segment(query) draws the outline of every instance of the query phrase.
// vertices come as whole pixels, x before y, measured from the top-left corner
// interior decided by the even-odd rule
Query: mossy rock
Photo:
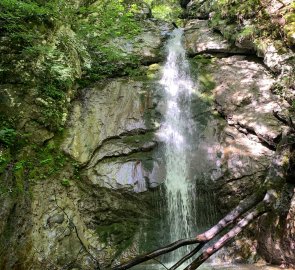
[[[96,232],[99,236],[101,241],[105,243],[106,244],[111,244],[116,246],[117,248],[117,255],[118,255],[128,247],[131,243],[136,231],[138,230],[138,222],[134,220],[123,220],[122,222],[114,223],[106,225],[101,225],[96,227]]]

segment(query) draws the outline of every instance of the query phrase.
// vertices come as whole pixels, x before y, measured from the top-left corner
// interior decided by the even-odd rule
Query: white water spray
[[[189,119],[191,119],[190,112],[190,97],[193,85],[189,75],[189,66],[185,56],[185,50],[182,44],[183,29],[175,29],[167,45],[168,56],[167,61],[164,67],[162,78],[160,82],[164,86],[166,105],[165,119],[159,133],[160,137],[165,143],[166,176],[165,183],[167,200],[168,214],[168,221],[170,241],[171,242],[192,236],[192,229],[193,205],[192,191],[194,187],[192,182],[189,178],[189,169],[188,167],[190,163],[188,159],[190,128]],[[173,261],[177,260],[186,253],[187,249],[183,248],[173,253],[169,260]]]

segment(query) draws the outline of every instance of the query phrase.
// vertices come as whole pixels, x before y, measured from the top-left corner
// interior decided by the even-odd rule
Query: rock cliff
[[[132,38],[116,37],[101,52],[98,45],[88,41],[90,33],[78,38],[85,29],[95,36],[96,13],[81,9],[75,13],[79,24],[86,26],[82,30],[66,19],[54,23],[50,20],[36,29],[42,33],[37,55],[21,53],[17,42],[5,32],[1,37],[0,49],[3,54],[0,90],[1,115],[0,146],[0,215],[0,269],[102,269],[127,259],[148,247],[142,247],[146,233],[160,220],[157,204],[162,200],[160,187],[164,174],[160,140],[154,135],[162,120],[161,95],[158,82],[165,55],[164,46],[171,29],[170,24],[152,18],[150,9],[144,2],[132,13],[140,26],[140,31],[130,34]],[[262,10],[269,13],[267,19],[277,22],[276,31],[285,38],[256,34],[253,29],[267,20],[263,17],[258,23],[251,14],[252,4],[241,9],[219,11],[210,1],[180,1],[184,11],[184,41],[191,67],[191,76],[197,87],[191,103],[195,121],[200,132],[192,161],[199,193],[209,193],[214,205],[210,211],[221,217],[242,199],[262,186],[283,136],[294,136],[294,95],[294,34],[290,14],[295,11],[290,1],[270,1],[271,5],[263,6]],[[280,198],[275,211],[260,219],[219,257],[236,262],[252,262],[261,257],[269,263],[295,265],[295,246],[294,143],[291,143],[292,155],[285,158],[286,180],[278,189]],[[121,49],[124,56],[105,58],[108,47]],[[88,1],[76,1],[74,6],[89,5]],[[287,19],[283,27],[277,20],[282,17]],[[157,238],[159,231],[147,233]],[[269,34],[269,24],[265,31]]]

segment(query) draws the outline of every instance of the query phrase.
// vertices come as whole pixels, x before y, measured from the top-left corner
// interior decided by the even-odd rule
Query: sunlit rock
[[[203,53],[212,53],[216,52],[223,53],[244,53],[249,51],[246,49],[239,48],[229,43],[223,36],[218,33],[214,32],[208,25],[208,20],[192,20],[185,26],[185,45],[187,50],[189,54],[193,55]]]
[[[133,161],[131,157],[130,160],[118,160],[116,161],[108,160],[105,162],[98,163],[95,167],[86,171],[88,178],[93,185],[100,187],[104,187],[112,189],[128,189],[137,192],[141,192],[145,191],[150,187],[156,186],[158,183],[150,183],[155,177],[153,169],[150,170],[144,166],[143,161],[139,159]]]
[[[62,146],[65,152],[73,158],[81,163],[85,163],[89,161],[93,153],[102,143],[105,139],[117,137],[124,134],[132,132],[136,132],[147,129],[144,120],[144,110],[147,105],[140,97],[144,92],[143,83],[130,80],[124,80],[117,79],[104,84],[99,84],[90,89],[83,89],[83,100],[75,102],[72,111],[68,135]]]
[[[263,57],[265,65],[271,69],[273,71],[278,73],[283,72],[290,70],[290,71],[294,69],[295,62],[294,61],[294,53],[289,49],[285,48],[282,42],[278,41],[279,42],[275,42],[268,40],[264,40],[258,43],[257,42],[256,48],[258,56]]]
[[[210,64],[210,73],[215,83],[213,91],[217,109],[224,115],[230,125],[234,125],[238,128],[244,128],[246,133],[254,133],[263,141],[273,146],[276,138],[281,134],[281,130],[279,122],[273,115],[273,110],[281,110],[279,98],[275,96],[271,93],[271,87],[275,81],[270,73],[261,64],[241,56],[236,56],[220,59],[215,59],[214,63]]]
[[[164,60],[164,52],[162,46],[163,42],[167,37],[171,29],[168,24],[150,19],[145,21],[142,26],[142,30],[132,40],[128,39],[128,40],[120,37],[112,40],[110,42],[112,45],[122,50],[125,55],[131,55],[137,58],[140,62],[144,64],[157,63]]]

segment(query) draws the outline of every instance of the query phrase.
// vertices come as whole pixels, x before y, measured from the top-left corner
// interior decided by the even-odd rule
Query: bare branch
[[[178,268],[180,266],[186,261],[192,257],[199,251],[202,249],[205,244],[206,243],[202,243],[200,244],[188,254],[185,256],[170,268],[169,270],[174,270]]]
[[[195,238],[187,238],[189,239],[185,239],[179,240],[173,243],[151,252],[143,255],[141,255],[128,262],[114,267],[113,270],[121,270],[128,269],[143,262],[150,260],[163,254],[165,254],[175,250],[183,246],[190,245],[198,243]]]
[[[114,267],[113,270],[123,270],[128,269],[143,262],[147,261],[164,254],[168,253],[177,249],[183,246],[195,244],[200,243],[205,243],[211,240],[225,228],[231,224],[239,217],[250,209],[262,200],[266,192],[267,191],[261,190],[251,196],[247,198],[240,202],[238,206],[234,209],[222,219],[214,226],[205,232],[193,238],[179,240],[175,242],[146,254],[135,257],[134,259],[130,261]]]
[[[208,248],[201,254],[188,266],[183,270],[194,270],[198,268],[202,264],[211,256],[223,247],[227,243],[243,230],[246,227],[257,218],[269,210],[270,210],[270,206],[274,203],[277,197],[275,192],[273,190],[269,190],[265,196],[262,202],[259,203],[254,209],[254,210],[247,214],[245,218],[238,222],[236,226],[223,236],[212,246]]]

